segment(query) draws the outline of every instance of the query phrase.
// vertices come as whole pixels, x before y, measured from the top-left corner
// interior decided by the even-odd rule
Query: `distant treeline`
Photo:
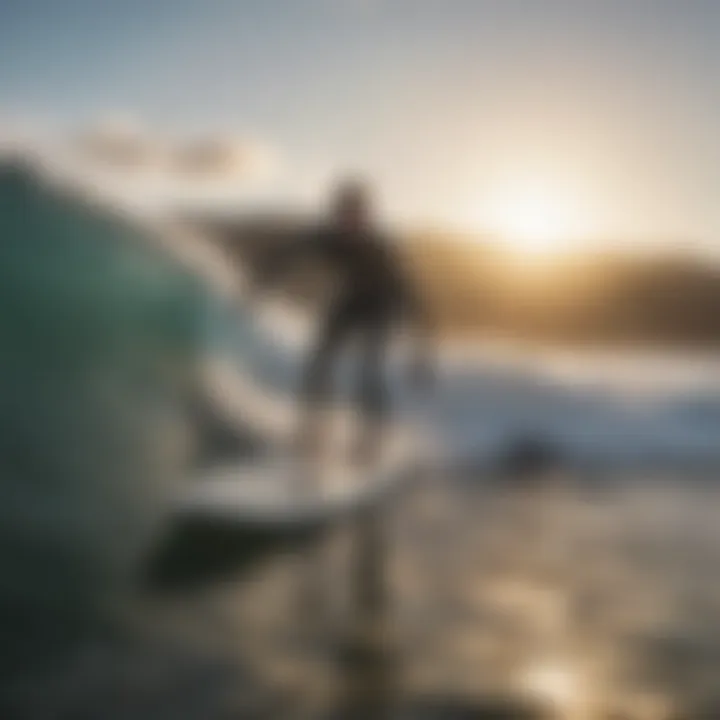
[[[409,269],[440,328],[448,334],[509,336],[523,340],[571,343],[694,346],[720,345],[720,267],[687,258],[666,256],[584,255],[553,259],[504,255],[490,242],[443,232],[417,234],[402,245]],[[204,220],[200,223],[233,249],[243,262],[251,265],[278,242],[292,242],[297,235],[297,218],[273,218],[221,222]],[[305,286],[319,287],[314,280]]]
[[[720,267],[689,258],[609,255],[596,254],[553,259],[507,256],[472,240],[436,234],[417,238],[406,246],[408,260],[441,326],[451,332],[468,333],[495,333],[529,340],[610,344],[628,344],[686,346],[720,345]]]

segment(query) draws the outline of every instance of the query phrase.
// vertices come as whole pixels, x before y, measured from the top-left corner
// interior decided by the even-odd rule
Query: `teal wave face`
[[[160,522],[170,494],[186,467],[190,437],[184,405],[202,350],[203,288],[198,281],[176,262],[142,240],[140,231],[122,218],[41,185],[26,168],[0,167],[0,305],[4,309],[0,342],[0,567],[0,642],[15,667],[23,653],[31,660],[50,640],[65,640],[101,612],[105,598],[126,582]]]

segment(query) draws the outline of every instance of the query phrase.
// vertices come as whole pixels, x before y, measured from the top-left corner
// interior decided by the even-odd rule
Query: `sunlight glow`
[[[522,168],[500,174],[473,198],[466,198],[464,210],[459,215],[464,225],[482,231],[489,231],[504,247],[520,257],[528,256],[534,261],[545,256],[551,258],[576,249],[594,235],[593,214],[590,209],[587,183],[578,178],[547,171],[528,172]]]
[[[562,710],[574,705],[579,701],[580,690],[578,679],[570,670],[559,665],[543,665],[530,669],[522,679],[522,688],[526,693],[552,705],[555,709]]]
[[[508,187],[500,190],[489,199],[488,215],[491,227],[511,249],[521,252],[535,254],[556,253],[569,250],[585,230],[583,226],[583,213],[580,204],[570,191],[546,185],[538,184],[524,187]]]

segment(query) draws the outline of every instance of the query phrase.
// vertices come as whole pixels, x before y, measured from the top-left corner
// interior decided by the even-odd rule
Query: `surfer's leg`
[[[390,404],[384,374],[384,368],[389,338],[388,323],[381,318],[373,318],[361,332],[360,371],[358,386],[358,402],[362,415],[362,421],[355,448],[355,459],[360,462],[369,462],[379,454],[385,424],[388,416]]]
[[[300,395],[301,408],[297,438],[298,450],[303,454],[314,455],[320,444],[323,429],[322,416],[331,396],[334,366],[340,352],[348,327],[341,312],[335,312],[330,315],[321,328],[317,342],[303,372]]]

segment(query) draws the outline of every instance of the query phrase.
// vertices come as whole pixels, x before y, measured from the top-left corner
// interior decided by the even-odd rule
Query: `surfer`
[[[365,420],[355,448],[357,460],[368,460],[377,448],[389,409],[389,399],[383,376],[389,342],[394,331],[401,323],[409,322],[415,330],[419,343],[413,378],[419,388],[427,387],[432,377],[429,349],[431,324],[425,307],[408,278],[391,240],[378,229],[374,220],[371,194],[367,186],[356,180],[341,182],[333,191],[327,220],[290,246],[272,253],[260,273],[263,286],[268,284],[300,260],[315,259],[327,266],[339,288],[322,311],[319,333],[304,370],[300,392],[303,408],[297,440],[301,453],[313,454],[318,448],[323,429],[318,411],[331,397],[333,372],[342,350],[352,341],[357,343],[360,365],[357,381],[357,400]]]

